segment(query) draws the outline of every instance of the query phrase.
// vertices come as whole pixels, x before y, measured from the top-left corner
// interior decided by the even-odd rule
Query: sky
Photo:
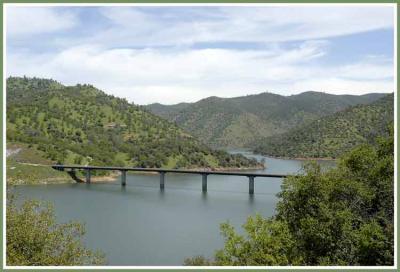
[[[255,94],[267,91],[283,95],[290,95],[308,91],[317,91],[335,94],[362,94],[372,92],[394,92],[394,10],[393,5],[323,5],[205,6],[25,6],[6,5],[6,76],[21,76],[51,78],[67,85],[89,83],[106,92],[138,104],[193,102],[210,96],[231,97]]]

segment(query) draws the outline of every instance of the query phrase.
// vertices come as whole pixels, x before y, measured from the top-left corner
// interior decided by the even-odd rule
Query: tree
[[[213,265],[213,262],[205,257],[200,255],[201,256],[197,256],[190,258],[186,258],[184,261],[184,265],[187,266],[208,266]]]
[[[105,258],[103,254],[97,251],[91,251],[83,246],[81,239],[85,232],[84,228],[81,224],[74,222],[63,224],[57,224],[53,209],[50,204],[31,200],[25,202],[19,207],[15,202],[15,197],[10,194],[7,204],[6,231],[6,259],[7,265],[29,266],[70,265],[100,265],[105,263]]]
[[[251,266],[260,265],[287,265],[300,263],[298,259],[292,251],[294,247],[294,241],[285,223],[277,220],[269,219],[264,219],[259,214],[253,217],[249,217],[243,227],[246,232],[246,236],[236,234],[233,227],[227,223],[221,224],[221,232],[225,239],[225,245],[223,249],[217,251],[215,257],[215,265],[247,265]]]
[[[185,264],[200,265],[212,264],[217,265],[393,265],[394,257],[394,144],[393,128],[389,137],[378,139],[376,146],[366,144],[357,147],[342,157],[337,167],[324,172],[317,163],[309,163],[304,168],[305,175],[291,176],[284,180],[277,205],[277,214],[273,217],[265,219],[260,216],[250,217],[243,226],[246,235],[238,235],[232,226],[227,223],[221,224],[221,232],[225,239],[224,248],[216,252],[214,260],[202,258],[185,259]]]

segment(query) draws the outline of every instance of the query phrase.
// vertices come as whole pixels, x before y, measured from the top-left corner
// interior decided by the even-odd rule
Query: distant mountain
[[[377,136],[382,136],[388,133],[390,124],[393,122],[394,114],[394,95],[390,94],[370,104],[362,105],[357,105],[331,115],[323,117],[308,124],[292,129],[285,133],[269,137],[259,141],[258,145],[255,149],[255,152],[274,156],[287,157],[330,157],[335,158],[357,145],[365,143],[373,143]]]
[[[384,96],[384,94],[373,93],[359,96],[351,95],[334,95],[316,92],[307,92],[290,96],[283,96],[267,92],[261,94],[230,98],[209,97],[194,103],[183,103],[171,106],[156,104],[145,106],[148,110],[166,119],[176,123],[180,127],[197,137],[205,143],[213,147],[226,147],[230,148],[253,147],[253,143],[262,138],[283,133],[299,125],[306,124],[324,116],[343,110],[353,105],[370,103]]]
[[[64,86],[54,80],[12,77],[7,79],[7,140],[11,143],[22,143],[38,151],[54,162],[73,164],[112,165],[147,167],[186,168],[236,168],[261,167],[256,161],[248,159],[241,155],[230,155],[226,152],[211,149],[175,125],[146,111],[143,107],[128,103],[126,100],[110,96],[90,85]]]
[[[184,109],[189,105],[191,104],[187,103],[182,103],[171,105],[165,105],[158,103],[154,103],[146,106],[146,108],[151,109],[151,112],[163,118],[168,120],[172,119],[175,115]]]

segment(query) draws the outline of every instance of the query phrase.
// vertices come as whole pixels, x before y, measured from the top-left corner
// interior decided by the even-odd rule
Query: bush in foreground
[[[6,256],[7,265],[12,266],[45,266],[54,265],[59,266],[88,265],[100,265],[105,263],[105,258],[103,254],[86,249],[82,243],[81,239],[85,232],[82,225],[74,222],[63,224],[56,223],[56,219],[54,213],[53,208],[48,204],[37,201],[31,200],[25,202],[20,206],[16,205],[14,196],[10,195],[7,202],[6,231]]]
[[[392,131],[390,138],[378,139],[378,146],[363,145],[356,148],[341,158],[337,167],[326,172],[322,171],[316,163],[311,163],[305,166],[305,175],[287,177],[283,183],[275,217],[265,219],[260,216],[250,217],[244,225],[245,235],[239,235],[229,223],[221,224],[221,232],[225,241],[224,248],[216,252],[213,260],[198,257],[185,259],[185,265],[356,265],[394,265],[394,139]]]

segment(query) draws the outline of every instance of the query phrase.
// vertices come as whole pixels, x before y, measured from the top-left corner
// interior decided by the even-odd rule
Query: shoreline
[[[42,185],[49,185],[70,184],[74,184],[85,183],[85,181],[81,182],[78,182],[71,178],[57,177],[52,177],[45,179],[41,182],[33,183],[25,182],[23,179],[14,181],[11,183],[7,181],[5,186],[22,186],[27,185],[31,186]],[[120,175],[118,172],[113,171],[110,175],[98,176],[92,176],[91,179],[91,183],[108,183],[115,182]]]
[[[252,167],[250,168],[187,168],[173,169],[175,170],[179,170],[198,171],[213,171],[217,172],[232,171],[242,172],[253,170],[262,170],[267,168],[265,167],[261,167],[255,168],[257,167]],[[139,174],[142,175],[151,175],[151,176],[155,175],[159,175],[159,173],[157,171],[151,172],[146,171],[146,172],[137,171],[131,172],[128,171],[128,174],[131,175]],[[183,173],[168,173],[171,174],[185,174]],[[172,168],[170,169],[163,168],[163,169],[168,170],[172,170]],[[119,175],[120,174],[116,175],[119,176]]]
[[[338,160],[333,158],[327,157],[318,158],[310,157],[285,157],[275,156],[263,154],[258,154],[265,157],[267,157],[277,159],[292,160],[309,161],[336,161]]]
[[[8,183],[7,186],[41,185],[47,185],[70,184],[74,184],[85,183],[85,176],[79,177],[83,182],[78,182],[71,178],[59,178],[61,177],[48,178],[38,183],[33,183],[25,182],[21,180],[13,184]],[[231,171],[244,172],[254,170],[262,170],[267,168],[265,167],[254,167],[240,168],[234,167],[236,168],[184,168],[179,170],[207,171],[217,171],[215,172]],[[97,184],[106,183],[113,183],[117,181],[120,176],[120,171],[110,171],[110,175],[95,176],[91,176],[91,183],[99,183]],[[139,171],[131,172],[127,171],[129,175],[147,175],[151,176],[158,175],[160,174],[157,172],[141,172]],[[172,174],[177,174],[175,173],[169,173]]]
[[[328,157],[322,157],[318,158],[312,157],[294,157],[276,156],[267,154],[259,153],[260,152],[257,153],[253,151],[250,149],[237,149],[239,150],[234,149],[230,148],[232,149],[227,148],[229,149],[222,149],[224,150],[231,154],[240,154],[247,153],[250,155],[256,155],[271,158],[277,159],[294,160],[298,160],[305,161],[309,160],[309,161],[313,160],[324,161],[336,161],[339,160],[334,158]]]
[[[256,170],[262,170],[267,168],[268,167],[263,167],[259,166],[261,167],[231,167],[213,168],[188,168],[178,169],[181,170],[187,170],[204,171],[239,171]]]
[[[111,171],[109,175],[97,176],[91,176],[90,181],[91,179],[91,183],[107,183],[116,181],[117,179],[120,175],[121,174],[116,171]],[[84,181],[83,183],[85,183]]]
[[[49,185],[64,184],[85,183],[85,176],[80,176],[81,183],[71,178],[50,177],[38,183],[23,182],[25,181],[20,180],[11,184],[7,183],[8,186],[35,185]],[[208,167],[182,168],[178,170],[209,171],[222,172],[227,171],[244,172],[262,170],[267,169],[268,165],[263,166],[247,167],[225,167],[217,168]],[[334,162],[338,159],[328,158],[299,157],[283,157],[275,156],[247,151],[252,154],[274,159],[290,160],[305,161],[329,161]],[[91,177],[91,183],[115,183],[121,175],[120,171],[110,171],[108,175],[94,176]],[[141,172],[139,171],[131,172],[127,171],[129,175],[147,175],[151,176],[158,175],[160,174],[157,172]]]

